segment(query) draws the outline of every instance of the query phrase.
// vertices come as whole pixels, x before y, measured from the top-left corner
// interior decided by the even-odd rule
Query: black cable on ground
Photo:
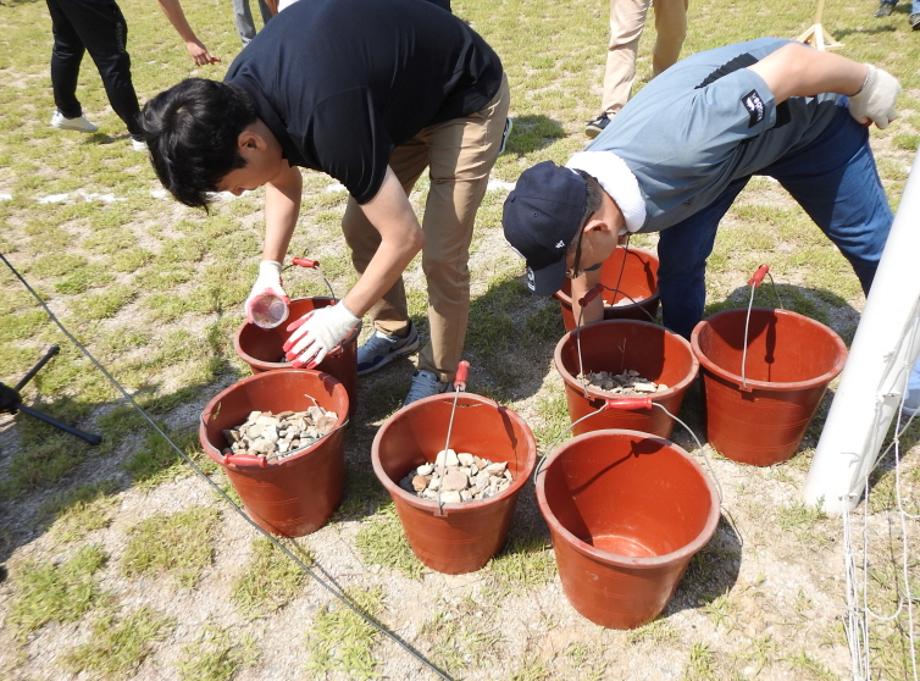
[[[39,295],[1,252],[0,258],[41,306],[49,317],[60,330],[103,375],[143,418],[154,431],[165,440],[172,449],[193,469],[195,473],[214,489],[246,522],[267,539],[321,586],[376,629],[396,643],[439,677],[448,681],[453,681],[451,677],[427,658],[418,650],[364,609],[345,593],[332,576],[318,563],[314,561],[315,566],[329,580],[329,584],[318,576],[314,570],[277,538],[266,531],[252,520],[244,510],[179,447],[169,437],[134,399],[120,383],[62,323]]]

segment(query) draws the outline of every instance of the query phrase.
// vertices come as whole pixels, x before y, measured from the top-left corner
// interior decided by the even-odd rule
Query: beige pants
[[[468,259],[476,213],[486,191],[489,175],[497,157],[510,100],[507,80],[504,76],[498,93],[484,109],[467,117],[455,119],[423,129],[412,139],[394,149],[388,162],[408,196],[425,167],[429,167],[430,187],[422,223],[425,236],[422,264],[427,283],[430,338],[419,356],[419,368],[436,372],[441,381],[451,381],[462,353],[467,327],[470,297]],[[380,235],[365,217],[358,203],[350,198],[342,222],[343,233],[352,252],[352,261],[357,271],[362,274],[380,244]],[[401,278],[369,312],[376,328],[389,334],[406,329],[409,319],[403,282]]]
[[[637,48],[644,27],[646,15],[652,0],[610,0],[610,37],[603,89],[602,110],[610,115],[618,112],[626,103],[634,80]],[[653,54],[653,75],[656,76],[674,63],[678,58],[686,33],[688,0],[654,0],[654,11],[657,36]]]

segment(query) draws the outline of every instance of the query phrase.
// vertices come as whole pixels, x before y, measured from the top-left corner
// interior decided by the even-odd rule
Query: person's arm
[[[183,41],[190,56],[197,66],[211,64],[220,62],[220,58],[210,54],[205,46],[198,38],[188,23],[181,6],[179,0],[158,0],[161,9]]]
[[[397,281],[414,256],[420,251],[424,243],[424,235],[407,197],[398,179],[388,166],[381,188],[373,198],[361,206],[364,215],[380,234],[381,242],[361,277],[344,298],[345,305],[357,317],[363,316]]]
[[[295,228],[301,202],[302,178],[297,167],[290,166],[265,185],[265,222],[266,226],[262,259],[283,262]]]
[[[778,105],[793,96],[811,96],[827,92],[850,96],[849,111],[860,122],[866,124],[874,122],[882,129],[896,117],[895,102],[901,87],[895,78],[883,70],[867,64],[862,64],[836,54],[816,50],[799,43],[789,43],[773,52],[748,68],[759,75],[769,87]]]
[[[276,16],[279,12],[278,8],[279,0],[264,0],[265,5],[268,9],[271,16]]]
[[[587,292],[600,282],[600,269],[592,271],[584,272],[571,281],[571,289],[572,311],[576,326],[588,324],[602,319],[604,314],[604,308],[602,292],[586,305],[583,312],[579,302]]]

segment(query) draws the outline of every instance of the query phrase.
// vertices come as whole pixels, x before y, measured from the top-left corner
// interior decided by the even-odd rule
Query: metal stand
[[[10,387],[0,382],[0,413],[7,413],[14,414],[18,411],[38,419],[54,427],[77,437],[92,445],[98,445],[101,441],[101,436],[89,433],[63,423],[52,417],[40,411],[22,404],[19,392],[38,372],[49,360],[59,353],[60,347],[54,344],[46,353],[25,375],[14,387]]]

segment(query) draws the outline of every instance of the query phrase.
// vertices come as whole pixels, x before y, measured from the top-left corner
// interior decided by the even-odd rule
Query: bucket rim
[[[520,428],[525,437],[526,455],[523,467],[519,474],[513,477],[510,485],[497,495],[484,499],[441,504],[445,518],[450,513],[470,511],[487,507],[515,497],[530,478],[536,463],[536,440],[531,429],[524,419],[514,411],[489,398],[471,392],[459,392],[458,404],[465,399],[471,403],[503,410]],[[419,510],[435,512],[439,507],[437,501],[424,499],[401,488],[385,471],[380,460],[380,442],[395,421],[413,410],[432,403],[453,400],[455,393],[443,393],[423,398],[401,408],[391,415],[377,431],[372,444],[371,453],[372,468],[376,477],[390,495]]]
[[[767,381],[745,378],[744,385],[751,388],[774,392],[791,392],[812,389],[825,385],[842,372],[848,355],[846,345],[837,333],[828,326],[805,315],[789,310],[759,307],[753,307],[752,312],[762,312],[774,314],[778,317],[788,317],[797,319],[825,332],[838,351],[833,366],[822,374],[800,381]],[[727,381],[742,385],[742,376],[727,370],[714,362],[704,353],[700,345],[700,337],[704,330],[711,325],[712,320],[731,315],[746,314],[746,307],[729,310],[724,310],[698,322],[692,331],[690,343],[694,355],[705,370]]]
[[[332,393],[342,392],[345,402],[344,413],[336,414],[337,420],[334,429],[294,455],[273,461],[266,460],[266,468],[277,468],[292,464],[311,454],[320,446],[325,444],[342,429],[348,419],[350,400],[344,384],[331,374],[313,369],[284,368],[276,370],[262,372],[250,375],[232,383],[210,400],[200,414],[198,428],[200,444],[208,457],[226,469],[235,472],[250,470],[250,467],[226,463],[224,455],[210,440],[207,435],[207,422],[214,410],[218,409],[222,399],[232,391],[243,385],[260,380],[271,380],[280,373],[311,374],[320,379],[332,383]],[[252,470],[265,470],[258,468]]]
[[[565,366],[562,360],[562,352],[567,343],[572,339],[577,332],[590,328],[598,328],[604,325],[622,325],[643,326],[660,331],[676,340],[687,352],[691,362],[691,370],[683,379],[664,390],[649,396],[653,402],[663,401],[686,390],[699,374],[700,363],[690,343],[686,339],[661,325],[646,321],[623,319],[604,319],[566,332],[557,343],[553,353],[553,363],[567,387],[573,387],[588,394],[592,400],[603,400],[619,397],[626,397],[611,394],[590,386],[583,386],[578,380]]]
[[[237,355],[249,365],[257,367],[263,371],[293,368],[290,361],[279,362],[273,362],[259,359],[247,353],[243,348],[240,340],[244,331],[251,327],[259,328],[255,324],[244,319],[235,332],[232,340],[234,349]],[[290,300],[291,305],[300,302],[309,300],[316,301],[332,301],[337,300],[329,296],[305,296]],[[360,324],[346,336],[339,346],[343,347],[352,342],[356,341],[361,329]],[[341,350],[326,356],[337,357]]]
[[[641,307],[656,299],[660,298],[660,288],[656,282],[655,290],[648,296],[634,302],[614,307],[606,305],[603,307],[617,310],[628,311]],[[566,293],[560,288],[551,295],[554,299],[570,308],[572,307],[572,299],[570,293]],[[640,254],[655,262],[659,262],[658,257],[651,251],[647,249],[635,247],[631,247],[628,251],[634,253]],[[623,246],[618,246],[608,258],[612,258],[617,249],[623,249]]]
[[[680,446],[668,439],[644,432],[630,429],[602,429],[581,434],[563,443],[547,457],[537,477],[535,489],[540,512],[551,531],[564,537],[576,551],[599,562],[632,569],[654,569],[689,559],[701,550],[712,539],[721,517],[721,506],[717,489],[710,475]],[[545,491],[545,474],[564,453],[585,440],[623,435],[659,441],[669,447],[690,464],[692,468],[702,479],[710,497],[710,507],[704,524],[700,531],[693,539],[674,551],[656,556],[624,556],[599,549],[578,538],[562,524],[551,510]]]

